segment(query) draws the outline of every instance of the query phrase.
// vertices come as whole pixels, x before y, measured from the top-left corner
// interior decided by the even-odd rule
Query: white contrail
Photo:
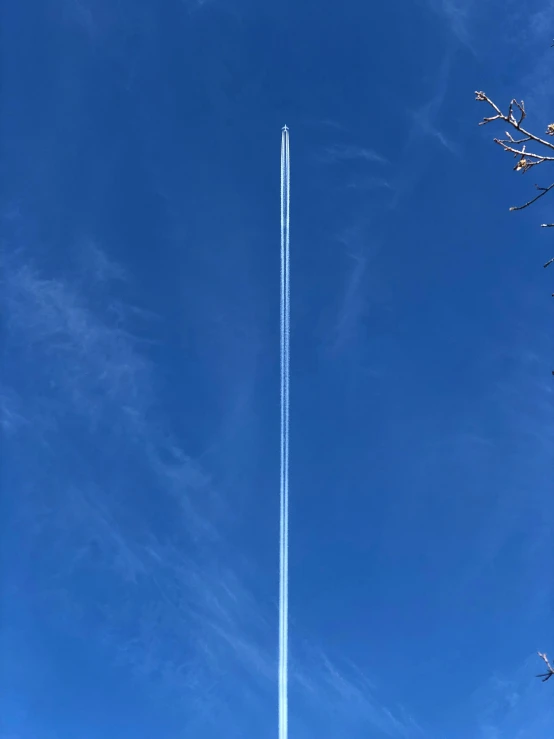
[[[280,295],[280,374],[281,388],[280,483],[280,579],[279,602],[279,739],[287,739],[288,735],[288,524],[289,508],[288,504],[289,492],[289,388],[290,366],[290,218],[290,154],[288,129],[285,125],[282,131],[281,152],[281,272]]]

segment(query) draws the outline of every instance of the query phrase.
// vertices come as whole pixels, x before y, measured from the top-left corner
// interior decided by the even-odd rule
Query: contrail
[[[289,389],[290,367],[290,218],[290,154],[288,129],[285,125],[282,130],[281,151],[281,254],[280,309],[280,372],[281,423],[280,446],[280,574],[279,609],[279,739],[287,739],[288,735],[288,552],[289,480]]]

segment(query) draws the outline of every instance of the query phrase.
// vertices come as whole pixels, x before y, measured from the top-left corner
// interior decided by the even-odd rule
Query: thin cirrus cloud
[[[525,17],[514,29],[514,37],[521,33],[533,50],[522,80],[518,82],[512,93],[518,100],[523,97],[526,105],[527,113],[533,116],[542,130],[534,131],[540,135],[551,121],[552,111],[551,103],[549,66],[552,59],[552,35],[549,30],[554,23],[554,1],[546,4],[537,3],[530,7]]]
[[[440,126],[438,121],[448,90],[448,82],[452,60],[452,52],[449,51],[444,57],[439,67],[438,77],[433,83],[433,89],[427,101],[418,107],[406,110],[406,116],[412,123],[403,145],[402,161],[408,162],[410,166],[402,171],[397,173],[393,182],[393,195],[388,206],[390,210],[394,210],[405,197],[412,193],[421,176],[422,170],[427,166],[430,159],[428,142],[433,141],[437,143],[436,149],[445,150],[450,154],[459,157],[461,153],[458,146]]]
[[[393,188],[391,184],[386,180],[382,178],[373,176],[363,176],[353,176],[347,183],[346,187],[353,190],[370,191],[375,191],[382,190],[391,191]]]
[[[331,706],[337,703],[350,709],[353,725],[366,721],[385,736],[394,737],[424,737],[425,733],[412,716],[408,715],[400,706],[394,711],[376,701],[374,697],[375,689],[374,685],[352,664],[345,665],[339,670],[336,665],[331,662],[324,652],[319,653],[321,679],[327,690],[326,703]]]
[[[276,610],[274,604],[261,602],[245,583],[246,565],[228,541],[226,508],[209,473],[187,454],[165,423],[156,395],[156,370],[132,328],[137,313],[120,300],[115,311],[110,290],[111,280],[129,279],[96,245],[87,255],[89,289],[65,276],[46,276],[23,255],[12,258],[4,274],[10,356],[2,402],[11,409],[11,472],[27,492],[19,510],[43,556],[37,564],[20,564],[11,575],[12,581],[27,566],[36,568],[37,589],[32,595],[48,618],[63,620],[75,632],[106,645],[115,661],[151,686],[152,701],[182,711],[184,727],[211,727],[217,736],[226,720],[230,736],[242,736],[249,725],[250,705],[265,706],[261,720],[269,735],[274,724],[266,718],[276,696]],[[361,673],[347,667],[339,668],[323,652],[316,658],[299,649],[295,655],[292,679],[299,714],[298,721],[309,737],[318,721],[320,735],[349,726],[353,736],[364,736],[368,727],[386,737],[416,737],[414,723],[399,710],[384,706]],[[15,620],[22,605],[12,604],[6,613]],[[105,296],[104,302],[90,296],[90,288]],[[28,422],[20,429],[13,419],[17,416]],[[23,466],[20,460],[36,458],[36,462]]]
[[[475,7],[475,0],[424,0],[427,7],[433,12],[444,20],[448,28],[455,38],[474,55],[477,56],[470,31],[473,11]]]
[[[346,161],[359,160],[383,164],[386,164],[388,160],[383,156],[374,150],[354,145],[340,145],[335,145],[326,147],[320,156],[323,161],[329,163],[336,163]]]
[[[359,254],[351,255],[352,265],[342,292],[335,319],[332,325],[328,347],[332,355],[342,352],[347,344],[352,350],[351,341],[355,341],[360,323],[367,310],[368,302],[365,286],[368,256]]]
[[[529,739],[551,733],[554,722],[554,709],[548,691],[538,690],[536,682],[528,677],[538,670],[539,663],[537,654],[530,654],[513,670],[507,674],[493,674],[475,691],[471,701],[471,709],[475,718],[477,735],[485,739]]]
[[[382,247],[382,236],[374,218],[360,217],[355,224],[340,231],[336,238],[340,251],[340,259],[344,268],[342,280],[337,280],[337,289],[334,300],[330,303],[332,307],[325,323],[323,348],[328,358],[339,359],[344,364],[367,376],[378,376],[381,372],[379,359],[375,356],[371,342],[367,340],[368,331],[367,327],[368,321],[375,321],[375,314],[386,320],[390,313],[390,299],[388,282],[377,266],[377,257]]]
[[[460,154],[458,147],[439,126],[437,121],[444,103],[448,88],[448,82],[451,64],[451,55],[447,54],[440,64],[438,77],[434,85],[434,90],[428,101],[420,107],[410,112],[413,124],[412,133],[408,140],[412,142],[417,134],[435,139],[438,143],[452,154],[456,155]]]

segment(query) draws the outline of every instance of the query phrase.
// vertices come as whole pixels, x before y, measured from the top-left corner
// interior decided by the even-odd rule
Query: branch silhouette
[[[546,162],[554,162],[554,142],[546,137],[554,137],[554,123],[548,124],[544,135],[539,136],[523,127],[526,116],[525,103],[512,98],[506,114],[482,91],[475,91],[475,97],[477,101],[486,103],[493,111],[492,115],[484,117],[478,125],[486,125],[494,121],[501,121],[507,124],[515,134],[507,130],[504,138],[494,138],[494,142],[513,155],[517,161],[513,169],[518,172],[524,173]],[[554,182],[546,187],[535,184],[537,194],[526,202],[520,205],[510,207],[510,211],[518,211],[528,208],[554,189]],[[544,681],[548,680],[554,673],[544,654],[540,654],[547,664],[549,672],[544,675]],[[541,224],[542,228],[554,228],[554,222]],[[544,269],[554,262],[554,257],[543,264]]]
[[[546,654],[538,652],[539,657],[542,658],[545,663],[547,669],[546,673],[539,674],[536,676],[542,678],[542,682],[548,681],[554,674],[554,669],[549,662]]]

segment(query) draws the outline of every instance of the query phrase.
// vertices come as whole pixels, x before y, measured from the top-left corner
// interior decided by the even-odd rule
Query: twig
[[[483,92],[475,92],[476,100],[488,103],[494,111],[495,115],[483,118],[479,125],[484,125],[496,120],[503,120],[519,132],[522,136],[516,139],[507,130],[505,139],[494,138],[494,142],[501,146],[504,150],[512,153],[518,160],[514,169],[524,172],[546,161],[554,161],[554,157],[527,151],[525,146],[529,141],[534,142],[554,151],[554,144],[533,134],[522,127],[522,123],[526,116],[524,103],[514,99],[510,102],[508,113],[504,114],[492,100]],[[554,124],[549,124],[546,130],[547,135],[554,136]],[[514,106],[519,112],[516,119],[514,113]]]
[[[524,204],[520,206],[514,206],[510,207],[510,211],[514,211],[521,210],[531,205],[535,202],[542,197],[554,187],[554,182],[549,187],[545,188],[546,187],[541,187],[535,184],[536,189],[540,191],[538,195]],[[547,224],[543,224],[544,227]]]
[[[542,678],[542,682],[545,682],[551,678],[554,674],[554,668],[550,664],[548,660],[547,655],[542,653],[538,652],[539,657],[544,661],[548,672],[540,674],[536,676]]]
[[[486,102],[495,110],[496,115],[483,119],[479,125],[484,125],[494,120],[503,120],[508,123],[517,130],[522,133],[526,140],[531,140],[541,144],[548,148],[554,150],[554,144],[551,143],[529,132],[520,126],[526,116],[526,114],[523,101],[520,103],[514,99],[510,102],[509,110],[507,115],[503,114],[493,101],[483,92],[475,92],[476,100]],[[514,105],[520,110],[519,120],[517,120],[513,114],[513,108]],[[546,133],[550,133],[550,128],[548,128]]]
[[[475,91],[476,100],[485,102],[494,110],[494,115],[484,118],[478,125],[485,125],[493,121],[502,120],[518,132],[519,135],[517,139],[507,130],[505,139],[495,138],[494,142],[499,145],[506,151],[511,152],[518,161],[513,170],[525,173],[530,169],[547,161],[554,161],[554,155],[537,154],[526,149],[528,142],[534,142],[554,152],[554,144],[533,134],[521,126],[526,116],[524,101],[518,102],[514,97],[509,104],[508,113],[504,114],[496,104],[483,92]],[[554,188],[554,182],[550,186],[544,187],[534,184],[538,194],[520,206],[511,206],[509,211],[516,211],[524,209],[532,205]],[[546,654],[538,653],[547,666],[548,672],[538,676],[545,682],[554,675],[554,670],[548,661]],[[554,137],[554,123],[550,123],[547,127],[545,132],[547,136]],[[554,227],[554,223],[543,223],[540,227],[547,228]],[[544,269],[554,262],[554,257],[543,265]],[[519,112],[514,116],[514,107]],[[554,40],[551,46],[554,47]],[[554,369],[551,374],[554,376]]]
[[[492,100],[483,92],[475,92],[476,100],[488,103],[496,115],[484,118],[478,125],[484,125],[495,120],[502,120],[517,130],[520,135],[517,139],[507,130],[505,139],[495,138],[494,142],[519,159],[513,170],[524,172],[546,161],[554,161],[554,156],[540,154],[527,150],[526,145],[530,142],[535,142],[554,152],[554,144],[533,134],[522,127],[522,123],[526,116],[525,107],[523,101],[519,102],[514,99],[510,102],[508,113],[504,114]],[[554,183],[546,188],[535,186],[540,193],[522,205],[510,207],[511,211],[521,210],[530,206],[554,188]],[[554,124],[548,124],[546,131],[547,136],[554,136]],[[519,111],[518,116],[514,115],[514,106]],[[542,224],[542,227],[552,227],[554,224]]]

